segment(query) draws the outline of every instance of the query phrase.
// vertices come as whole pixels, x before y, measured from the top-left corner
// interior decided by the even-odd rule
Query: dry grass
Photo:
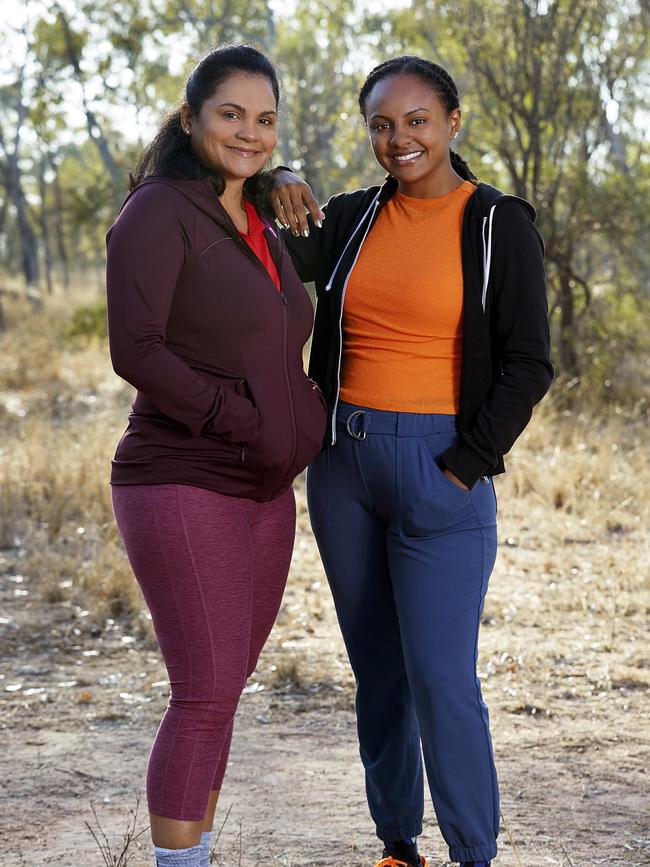
[[[591,828],[589,782],[592,769],[624,790],[623,780],[647,766],[648,756],[641,720],[648,711],[650,655],[647,648],[647,625],[650,608],[650,514],[647,422],[642,409],[624,412],[612,405],[598,413],[568,411],[552,393],[508,458],[508,473],[496,481],[500,510],[500,549],[483,616],[480,669],[484,693],[498,727],[498,760],[507,767],[511,754],[517,756],[516,785],[503,794],[511,848],[536,840],[535,809],[524,810],[516,792],[530,785],[529,770],[536,774],[537,815],[566,828],[560,813],[567,803],[549,792],[557,785],[573,786],[562,777],[564,763],[585,780],[582,790],[567,788],[575,821]],[[124,424],[132,392],[112,374],[105,346],[73,344],[65,336],[72,303],[66,298],[36,316],[26,306],[4,304],[8,328],[0,337],[0,569],[13,580],[18,594],[23,586],[52,606],[74,606],[83,623],[100,630],[108,618],[151,641],[151,627],[113,522],[108,481],[110,460]],[[297,480],[298,532],[290,579],[278,620],[248,690],[269,689],[279,694],[310,693],[309,706],[350,707],[353,684],[318,555],[310,533],[303,481]],[[626,820],[625,846],[640,860],[647,847],[639,816]],[[574,853],[582,838],[576,830],[561,839],[566,850],[547,863],[588,863]],[[237,863],[242,838],[226,828],[219,863]],[[272,863],[289,865],[288,854],[271,854]],[[531,864],[523,848],[520,862]]]
[[[71,308],[70,299],[57,298],[42,315],[34,315],[25,304],[6,304],[7,332],[0,337],[0,422],[2,441],[0,469],[0,548],[13,552],[21,570],[39,579],[44,597],[54,602],[67,599],[111,617],[138,614],[141,604],[113,522],[108,481],[110,458],[123,427],[131,392],[111,371],[106,347],[95,342],[81,347],[64,338]],[[650,521],[650,500],[645,493],[650,476],[645,420],[610,408],[605,418],[554,410],[551,401],[541,407],[509,460],[509,473],[497,482],[499,499],[508,506],[501,530],[507,534],[500,567],[508,570],[518,549],[533,545],[545,550],[543,573],[555,614],[577,610],[606,618],[611,642],[615,639],[623,618],[647,603],[638,562],[629,563],[620,541],[643,533]],[[331,607],[321,590],[322,570],[310,536],[303,485],[298,483],[298,538],[294,561],[300,565],[300,579],[291,585],[278,621],[284,649],[304,640],[324,620],[331,619]],[[311,663],[290,658],[272,673],[275,682],[302,682]],[[612,543],[593,563],[581,556],[578,565],[570,557],[572,546]],[[485,619],[497,616],[489,601]],[[538,610],[534,600],[528,599],[527,608]]]
[[[33,315],[21,304],[6,306],[9,329],[0,338],[0,431],[3,439],[0,454],[0,548],[8,552],[16,570],[37,578],[44,598],[52,602],[71,601],[101,617],[140,614],[142,598],[134,584],[113,519],[108,478],[110,459],[122,429],[131,391],[112,374],[106,347],[94,342],[77,346],[66,338],[70,306],[59,299],[42,315]]]

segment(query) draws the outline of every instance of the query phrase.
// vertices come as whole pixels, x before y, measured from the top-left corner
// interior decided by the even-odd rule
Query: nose
[[[237,138],[247,142],[251,142],[256,140],[258,136],[257,129],[254,118],[243,119],[236,135]]]
[[[390,146],[396,149],[405,149],[412,141],[411,132],[411,128],[400,124],[396,124],[392,131],[390,138]]]

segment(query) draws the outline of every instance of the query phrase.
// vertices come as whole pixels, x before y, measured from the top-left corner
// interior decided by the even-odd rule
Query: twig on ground
[[[211,850],[210,857],[210,864],[211,864],[216,862],[218,864],[216,849],[220,839],[221,835],[230,815],[233,805],[232,803],[228,808],[224,819],[216,835],[214,843]]]
[[[126,829],[123,835],[121,851],[113,853],[109,840],[100,823],[94,804],[91,802],[90,806],[93,814],[97,831],[86,820],[84,823],[95,841],[99,849],[106,867],[126,867],[134,853],[130,850],[131,844],[149,829],[149,826],[136,833],[137,822],[140,803],[139,795],[136,795],[136,803],[135,810],[130,809]]]
[[[574,867],[572,860],[566,850],[564,846],[565,845],[561,845],[561,850],[566,859],[568,863],[569,867]]]
[[[509,826],[502,809],[500,809],[500,814],[508,836],[509,841],[515,855],[519,867],[523,867],[517,848],[515,844],[514,839]]]

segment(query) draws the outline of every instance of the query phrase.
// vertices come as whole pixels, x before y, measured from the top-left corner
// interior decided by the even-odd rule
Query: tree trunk
[[[123,184],[122,174],[113,157],[107,140],[96,117],[87,102],[84,77],[80,63],[80,57],[73,36],[68,19],[62,8],[56,3],[58,18],[61,25],[65,41],[67,58],[74,71],[75,77],[81,89],[82,102],[86,119],[86,124],[90,138],[97,148],[103,163],[110,175],[114,189],[118,192]]]
[[[578,357],[576,348],[577,338],[575,331],[575,300],[570,278],[566,270],[561,269],[560,274],[560,291],[559,295],[560,321],[559,353],[562,372],[569,375],[577,375],[579,371]]]
[[[14,153],[10,159],[8,167],[8,181],[7,196],[14,206],[17,217],[20,239],[22,267],[26,285],[35,290],[38,286],[39,272],[36,239],[29,218],[24,193],[22,187],[18,158],[18,154]]]
[[[49,159],[51,168],[54,173],[53,189],[55,200],[55,209],[60,218],[55,221],[55,226],[56,248],[61,270],[62,280],[64,290],[68,290],[70,285],[69,260],[64,230],[64,208],[58,169],[50,155]]]
[[[16,211],[19,233],[22,268],[30,299],[35,306],[38,295],[38,282],[39,274],[36,238],[30,221],[22,183],[19,157],[21,129],[27,116],[27,108],[23,102],[23,70],[21,70],[16,86],[16,103],[15,108],[17,116],[15,131],[13,135],[13,148],[9,152],[0,129],[0,146],[6,157],[4,176],[7,198],[13,205]]]
[[[45,179],[45,158],[42,158],[39,164],[38,176],[40,200],[39,213],[39,222],[43,243],[46,285],[48,295],[52,295],[53,291],[52,274],[53,266],[48,217],[46,198],[47,194],[47,187]]]

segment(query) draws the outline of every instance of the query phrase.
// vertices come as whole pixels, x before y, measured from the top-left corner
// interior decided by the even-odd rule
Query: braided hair
[[[447,71],[441,66],[433,62],[414,55],[403,55],[381,63],[371,70],[360,90],[359,97],[359,107],[364,120],[367,120],[366,109],[369,96],[377,82],[392,75],[416,75],[433,89],[448,113],[460,107],[458,93],[455,83]],[[466,163],[457,153],[450,149],[450,159],[452,167],[457,174],[465,180],[477,182],[477,178]]]
[[[219,197],[225,189],[225,180],[219,169],[202,164],[192,147],[190,138],[182,130],[180,106],[164,119],[153,140],[144,150],[139,159],[134,172],[129,177],[131,191],[147,177],[156,176],[189,179],[209,179]],[[213,95],[219,85],[238,72],[262,76],[270,82],[277,106],[279,99],[279,85],[276,71],[267,57],[251,46],[243,44],[224,46],[212,51],[201,60],[189,77],[185,89],[185,97],[193,116],[198,116],[205,101]],[[257,210],[267,216],[274,217],[269,195],[276,185],[270,172],[261,171],[244,181],[244,194],[253,204]]]

